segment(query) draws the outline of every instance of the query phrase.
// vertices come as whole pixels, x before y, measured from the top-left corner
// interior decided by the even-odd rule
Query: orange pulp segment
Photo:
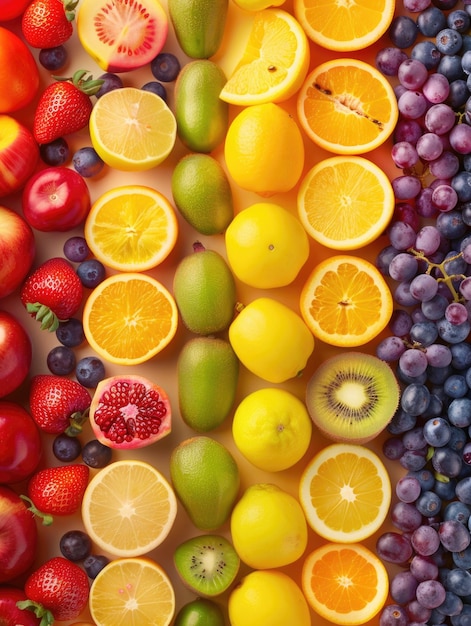
[[[297,102],[298,117],[302,127],[313,142],[324,149],[337,154],[361,154],[372,150],[383,144],[391,135],[395,127],[398,117],[397,99],[390,83],[375,67],[363,61],[348,58],[330,60],[314,68],[308,75],[298,93]]]
[[[82,514],[83,522],[88,534],[99,548],[117,557],[135,557],[143,555],[160,545],[170,532],[176,517],[177,503],[173,489],[161,473],[148,463],[137,460],[122,460],[111,463],[94,475],[87,487],[82,504]]]
[[[294,95],[300,89],[309,68],[310,54],[308,39],[301,26],[292,15],[282,9],[266,9],[256,13],[253,22],[247,45],[241,58],[222,90],[220,96],[222,100],[240,106],[283,101]]]
[[[178,310],[173,296],[160,282],[149,276],[134,272],[116,274],[108,277],[93,290],[85,304],[83,312],[84,333],[90,346],[104,359],[114,364],[133,365],[149,360],[168,345],[176,333],[178,322]]]
[[[311,40],[324,48],[336,51],[351,51],[363,49],[375,43],[388,29],[394,16],[395,0],[371,0],[335,2],[331,0],[294,0],[294,13],[302,25],[306,33]]]
[[[330,541],[340,543],[353,543],[360,542],[374,534],[382,525],[387,516],[391,500],[391,485],[387,470],[378,455],[366,447],[354,444],[334,443],[320,450],[310,461],[301,476],[299,487],[299,498],[309,524],[317,534]]]
[[[93,147],[106,164],[116,169],[126,171],[142,171],[155,167],[165,160],[175,145],[177,126],[175,116],[163,99],[151,92],[133,87],[125,87],[107,92],[96,101],[89,119],[90,136]]]
[[[393,299],[387,283],[377,268],[370,262],[359,257],[344,255],[338,255],[326,259],[315,266],[302,288],[300,298],[300,309],[304,320],[315,337],[328,344],[345,348],[363,345],[374,338],[387,326],[393,310]]]
[[[97,626],[116,626],[121,623],[130,626],[168,626],[172,621],[175,611],[175,591],[167,574],[160,565],[148,558],[116,558],[104,567],[93,581],[90,590],[89,607],[92,618]]]
[[[145,271],[157,266],[169,255],[176,243],[178,231],[178,224],[174,209],[166,198],[159,192],[149,187],[140,185],[126,185],[104,192],[93,204],[85,222],[85,237],[90,248],[95,257],[107,266],[120,271]]]
[[[395,200],[393,188],[386,174],[373,161],[357,156],[335,156],[321,161],[312,167],[302,180],[297,198],[298,213],[301,221],[310,236],[324,246],[339,250],[353,250],[367,245],[381,235],[389,223],[394,212]]]
[[[389,583],[387,570],[379,558],[371,550],[360,544],[347,545],[332,543],[328,543],[311,552],[304,561],[302,573],[302,586],[306,599],[316,613],[335,624],[349,626],[366,624],[370,620],[383,608],[388,595]]]

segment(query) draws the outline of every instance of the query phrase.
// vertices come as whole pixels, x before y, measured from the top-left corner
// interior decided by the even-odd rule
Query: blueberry
[[[462,61],[462,57],[457,54],[451,54],[447,55],[445,54],[441,59],[437,67],[436,71],[446,77],[450,83],[456,80],[466,80],[467,76],[463,68]]]
[[[73,154],[72,161],[73,167],[82,177],[87,178],[96,176],[103,170],[105,163],[97,153],[93,147],[82,147]]]
[[[82,450],[82,446],[79,440],[75,437],[71,437],[64,433],[61,433],[54,438],[52,448],[54,456],[59,460],[63,462],[69,462],[78,458]]]
[[[89,288],[94,288],[103,281],[106,275],[106,270],[103,264],[96,259],[89,259],[80,263],[77,269],[77,273],[84,287]]]
[[[465,33],[469,28],[471,24],[471,19],[468,13],[461,9],[457,9],[450,12],[447,16],[447,23],[449,27],[456,30],[461,33]]]
[[[417,25],[421,34],[426,37],[435,37],[439,31],[446,27],[447,23],[445,14],[439,9],[437,7],[431,6],[420,13],[417,18]]]
[[[103,380],[105,376],[105,370],[103,362],[99,358],[90,356],[88,357],[84,357],[77,362],[75,373],[78,382],[88,388],[95,388],[101,380]]]
[[[83,325],[81,320],[77,318],[71,318],[68,320],[60,323],[58,328],[56,331],[56,336],[58,340],[62,345],[70,347],[77,347],[85,341],[85,337],[83,329]]]
[[[80,530],[70,530],[60,537],[59,547],[61,552],[64,557],[71,561],[82,561],[91,555],[92,543],[90,537],[84,532]]]
[[[461,48],[462,44],[462,38],[460,33],[456,30],[452,28],[445,28],[437,34],[435,39],[437,48],[442,54],[447,55],[454,55],[458,53]]]
[[[53,71],[60,69],[64,67],[68,59],[68,54],[67,49],[62,45],[54,47],[41,49],[39,52],[38,59],[40,63],[45,69]]]
[[[51,142],[40,145],[39,149],[41,158],[47,165],[54,166],[59,166],[68,162],[70,155],[69,147],[67,141],[61,137]]]
[[[467,81],[462,79],[455,79],[450,84],[450,91],[446,103],[450,105],[453,109],[457,110],[461,108],[466,102],[470,96],[470,92],[468,88]]]
[[[103,468],[111,462],[112,456],[112,450],[110,447],[106,446],[96,439],[88,442],[83,446],[82,453],[82,459],[85,464],[93,468]]]
[[[84,560],[83,565],[85,571],[90,578],[94,579],[98,574],[110,561],[106,556],[102,555],[94,555],[90,555]]]
[[[76,359],[75,354],[71,348],[63,345],[52,348],[47,355],[47,365],[51,373],[60,376],[66,376],[74,371],[76,364]]]
[[[123,88],[123,82],[120,76],[117,74],[107,72],[97,77],[103,82],[96,94],[97,99],[106,93],[115,89]]]
[[[428,70],[432,70],[437,67],[442,57],[440,52],[433,41],[425,40],[419,42],[414,45],[409,56],[413,59],[416,59],[422,62],[426,66]]]
[[[153,93],[161,98],[167,103],[167,92],[164,86],[160,82],[156,81],[152,81],[145,83],[142,87],[143,90]]]
[[[89,256],[90,252],[88,245],[84,237],[78,236],[73,236],[66,240],[64,244],[63,249],[64,254],[68,260],[79,263],[85,260]]]
[[[161,52],[150,62],[150,68],[152,73],[157,80],[165,82],[171,82],[175,80],[180,72],[181,66],[177,57],[170,53]]]

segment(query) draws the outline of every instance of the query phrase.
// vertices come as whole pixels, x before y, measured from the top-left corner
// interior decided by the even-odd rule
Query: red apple
[[[0,311],[0,398],[4,397],[18,388],[25,379],[30,369],[32,358],[32,346],[29,336],[19,321],[11,314],[5,311]]]
[[[31,228],[23,218],[12,210],[0,205],[0,298],[3,298],[11,294],[21,284],[31,268],[35,254],[35,240],[33,232]]]
[[[32,611],[21,609],[17,606],[17,602],[27,600],[26,592],[22,589],[5,584],[0,587],[0,624],[3,626],[17,626],[20,624],[23,626],[40,626],[40,618],[36,617]]]
[[[38,535],[36,522],[33,514],[28,508],[26,503],[9,487],[0,485],[0,582],[10,581],[24,573],[31,567],[35,559]]]
[[[39,160],[39,147],[30,130],[25,126],[9,115],[0,115],[0,197],[3,197],[21,189],[34,172]]]
[[[29,179],[24,188],[22,198],[22,205],[24,217],[30,226],[40,231],[68,231],[82,224],[88,214],[91,205],[90,194],[86,182],[75,170],[61,166],[55,166],[47,168],[36,173]]]
[[[37,468],[41,459],[42,449],[42,442],[38,427],[29,413],[21,406],[14,402],[0,401],[0,483],[9,485],[20,482],[32,475]]]

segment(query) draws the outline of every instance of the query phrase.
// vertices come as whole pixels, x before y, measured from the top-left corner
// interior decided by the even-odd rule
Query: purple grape
[[[413,551],[411,543],[405,535],[392,531],[384,532],[377,540],[376,545],[376,552],[381,559],[389,563],[402,564],[406,563],[411,558]]]
[[[54,47],[40,49],[38,57],[39,63],[46,69],[50,71],[56,71],[63,68],[66,64],[68,60],[68,54],[67,49],[62,45]]]
[[[423,518],[421,514],[413,504],[399,501],[394,503],[391,509],[390,517],[393,524],[397,529],[407,533],[413,532],[415,530],[422,524]]]
[[[99,98],[106,93],[113,90],[121,88],[124,86],[121,78],[118,74],[107,72],[97,77],[103,82],[95,95]]]
[[[438,572],[439,568],[434,560],[431,556],[424,556],[417,553],[411,560],[409,566],[411,572],[418,581],[421,582],[427,580],[438,579]]]
[[[445,600],[446,596],[446,592],[444,587],[438,580],[427,580],[419,583],[416,590],[416,598],[423,607],[431,609],[439,607]]]
[[[73,562],[82,561],[88,557],[91,553],[92,547],[92,542],[89,536],[84,532],[80,530],[69,530],[60,538],[59,545],[60,551],[64,557]]]
[[[397,497],[403,502],[409,503],[413,503],[419,496],[421,492],[421,486],[418,480],[414,477],[410,475],[405,475],[400,478],[396,483],[395,490]]]
[[[406,376],[414,378],[420,375],[426,371],[428,364],[427,358],[424,352],[421,351],[414,348],[408,348],[399,356],[399,367]]]
[[[425,114],[427,107],[427,100],[421,91],[415,90],[407,90],[398,98],[398,108],[400,113],[404,118],[417,120]]]
[[[426,256],[430,256],[438,250],[441,242],[441,237],[440,233],[436,227],[431,225],[425,225],[417,234],[415,242],[415,248]]]
[[[454,151],[460,154],[469,154],[471,151],[471,127],[466,124],[456,124],[451,130],[449,134],[449,138],[450,144]]]
[[[390,336],[383,339],[376,347],[376,356],[382,360],[388,362],[393,362],[399,359],[406,349],[405,345],[402,339],[398,337],[394,336]]]
[[[428,70],[422,62],[415,59],[408,58],[399,65],[397,76],[401,84],[409,90],[418,90],[424,84],[428,77]]]
[[[434,73],[430,75],[422,86],[422,92],[428,102],[434,105],[444,103],[449,96],[450,90],[449,82],[443,74],[439,73]]]
[[[408,58],[405,52],[396,47],[391,46],[379,50],[375,58],[375,64],[381,73],[387,76],[397,76],[399,65]]]
[[[440,544],[440,540],[438,532],[433,527],[426,525],[420,525],[411,535],[410,541],[415,553],[424,557],[433,555],[438,549]]]
[[[421,190],[421,182],[418,177],[411,175],[402,175],[392,179],[392,185],[396,199],[399,200],[407,200],[415,198],[418,196]]]
[[[66,258],[71,261],[79,263],[85,260],[90,255],[90,250],[86,241],[84,237],[80,236],[73,236],[66,240],[63,247],[63,251]]]
[[[441,542],[444,548],[451,552],[459,552],[465,550],[470,544],[471,539],[470,534],[466,526],[457,520],[450,519],[443,521],[440,525],[438,532]]]
[[[429,274],[419,274],[413,278],[410,283],[410,294],[419,302],[423,302],[431,300],[437,294],[438,288],[438,283],[436,279]]]
[[[445,317],[450,324],[458,325],[463,323],[468,320],[468,311],[465,306],[461,303],[457,302],[449,303],[445,311]]]
[[[392,259],[389,268],[389,273],[390,277],[399,282],[411,280],[418,273],[419,264],[416,257],[406,252],[401,252]]]
[[[391,150],[392,159],[396,167],[403,169],[404,168],[412,168],[419,162],[419,155],[415,146],[409,142],[404,141],[395,143]]]
[[[432,197],[431,198],[433,206],[437,208],[440,211],[451,211],[457,205],[458,201],[458,196],[455,190],[451,185],[445,184],[441,184],[433,189]]]
[[[379,621],[379,626],[409,626],[409,619],[404,607],[403,607],[398,604],[391,604],[385,606],[382,610],[380,614]]]
[[[66,164],[69,160],[70,156],[70,150],[67,142],[62,136],[48,143],[42,144],[39,146],[40,156],[43,161],[48,165],[53,166],[58,166]]]
[[[390,583],[390,594],[393,601],[400,605],[404,605],[413,600],[416,599],[416,591],[419,583],[415,578],[410,571],[407,570],[401,571],[392,576]]]
[[[85,464],[95,469],[104,467],[110,463],[112,459],[112,450],[110,447],[106,446],[97,440],[91,440],[84,445],[82,451],[82,459]]]

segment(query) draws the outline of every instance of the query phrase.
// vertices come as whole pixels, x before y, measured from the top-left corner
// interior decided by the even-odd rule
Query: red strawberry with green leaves
[[[96,93],[104,81],[100,79],[95,80],[90,76],[86,77],[87,71],[83,70],[77,70],[72,77],[64,78],[56,77],[56,82],[49,85],[42,94],[37,105],[33,121],[33,135],[39,144],[49,143],[63,136],[76,132],[87,126],[93,106],[90,96]]]
[[[50,467],[40,470],[33,475],[28,484],[28,496],[22,495],[21,498],[30,504],[29,511],[42,518],[44,525],[50,525],[53,521],[53,515],[61,516],[72,515],[78,511],[81,505],[84,492],[88,484],[89,474],[89,467],[84,464],[72,464],[54,467]]]
[[[87,575],[81,567],[63,557],[59,556],[50,559],[44,563],[27,578],[24,588],[25,593],[28,599],[20,601],[16,604],[20,609],[32,611],[37,617],[41,619],[40,626],[49,626],[59,621],[75,620],[85,608],[87,604],[89,595],[89,583]]]
[[[51,374],[39,374],[32,377],[30,387],[29,403],[31,415],[38,426],[43,432],[53,434],[68,433],[71,437],[80,433],[82,424],[88,417],[91,400],[90,394],[86,388],[76,381],[65,377]]]
[[[72,265],[65,259],[61,257],[55,257],[48,260],[38,267],[24,282],[20,295],[21,301],[27,310],[37,321],[41,322],[41,329],[53,332],[57,330],[60,321],[66,320],[74,315],[80,307],[83,299],[83,286]]]
[[[56,47],[65,43],[73,35],[73,27],[72,22],[75,17],[75,9],[79,0],[33,0],[23,13],[21,25],[23,36],[26,41],[31,47],[40,49]]]

